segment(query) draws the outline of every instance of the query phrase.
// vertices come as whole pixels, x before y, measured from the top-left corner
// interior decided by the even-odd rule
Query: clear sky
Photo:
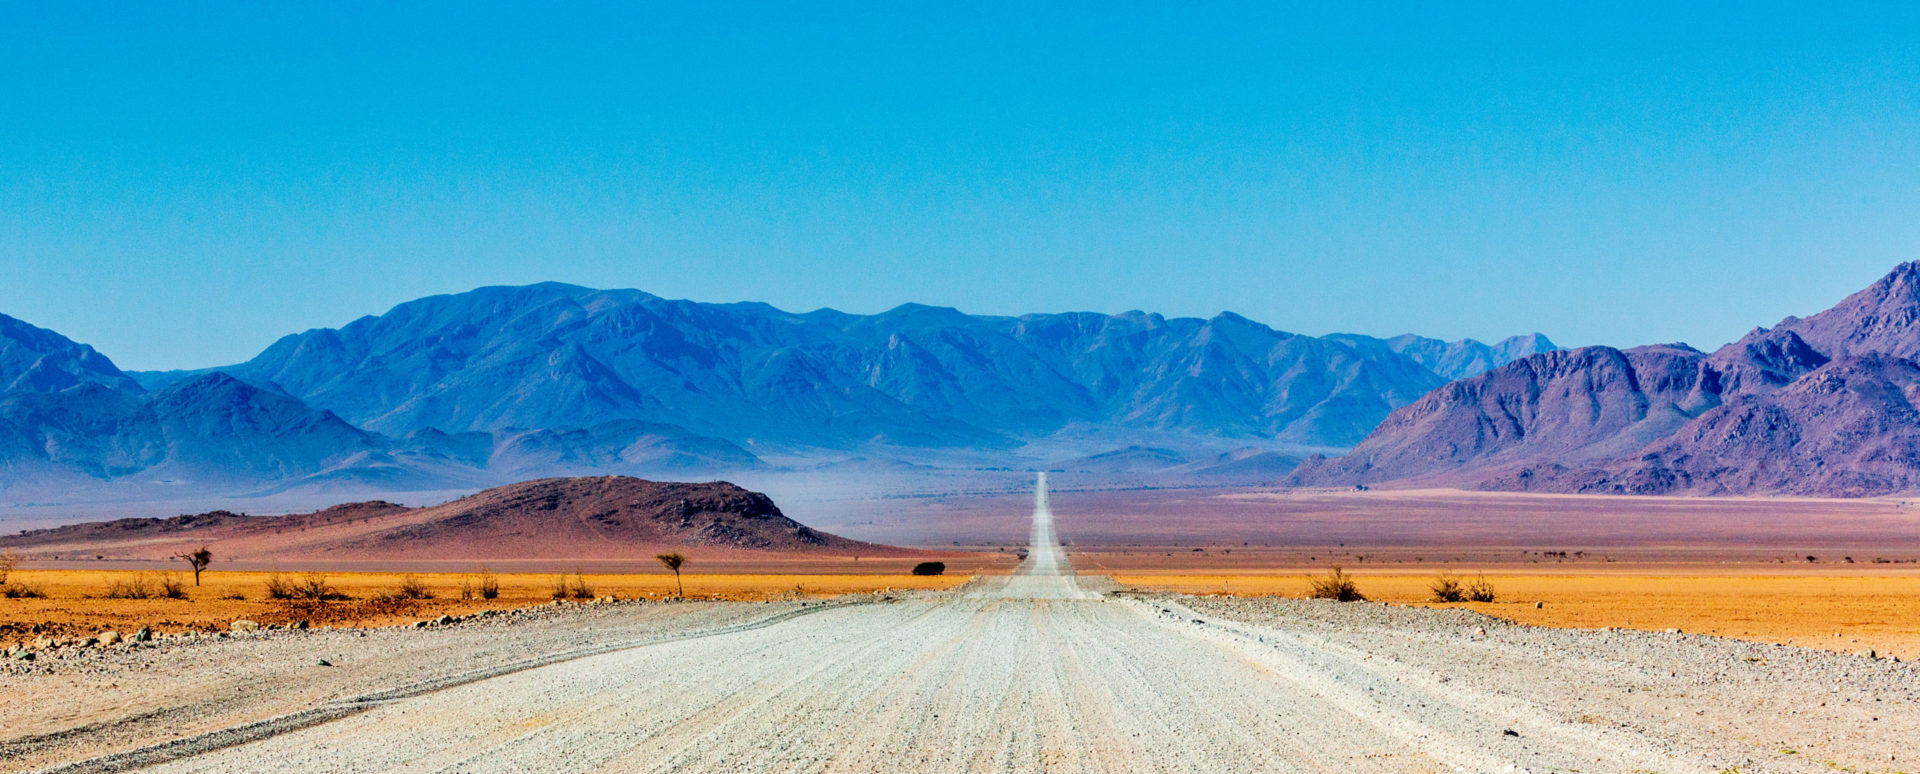
[[[869,3],[0,3],[0,311],[95,345],[128,369],[199,367],[245,360],[283,333],[344,323],[421,295],[550,279],[671,296],[872,313],[910,300],[984,313],[1141,309],[1201,317],[1228,309],[1285,330],[1494,338],[1536,329],[1565,344],[1686,341],[1708,349],[1785,315],[1813,313],[1920,253],[1920,17],[1914,4],[1558,4]]]

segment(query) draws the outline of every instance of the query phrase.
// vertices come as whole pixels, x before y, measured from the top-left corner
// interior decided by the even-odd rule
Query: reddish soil
[[[438,506],[411,509],[382,502],[350,504],[307,514],[252,517],[222,512],[165,519],[131,519],[75,525],[0,538],[0,548],[18,552],[30,562],[150,564],[207,544],[223,566],[316,565],[386,567],[414,564],[496,562],[646,564],[660,550],[685,550],[715,564],[731,561],[759,566],[778,557],[847,558],[857,556],[908,559],[928,552],[861,542],[821,532],[789,519],[764,495],[722,482],[703,484],[659,483],[624,477],[537,480],[493,489]]]

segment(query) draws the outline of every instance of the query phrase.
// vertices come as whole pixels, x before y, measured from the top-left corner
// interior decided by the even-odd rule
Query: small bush
[[[942,562],[934,561],[918,563],[912,570],[912,574],[916,576],[938,576],[943,575],[946,569],[946,565]]]
[[[158,594],[168,599],[188,599],[184,585],[176,574],[171,572],[161,573],[157,583]]]
[[[149,581],[148,577],[144,572],[129,578],[117,578],[111,581],[104,595],[106,599],[120,599],[143,600],[156,597],[156,590]]]
[[[1461,602],[1465,597],[1465,593],[1458,578],[1450,574],[1442,574],[1435,579],[1430,586],[1432,593],[1431,601],[1445,603]]]
[[[267,598],[277,600],[289,600],[295,598],[294,583],[281,573],[273,572],[265,582],[265,590]]]
[[[41,587],[20,583],[10,583],[0,587],[0,597],[11,599],[31,599],[44,598],[45,595]]]
[[[560,599],[590,600],[595,597],[594,587],[585,580],[582,573],[576,571],[570,578],[565,574],[555,576],[552,588],[552,599]]]
[[[474,599],[476,595],[475,585],[472,577],[463,575],[458,585],[457,590],[459,597],[462,601],[469,601]]]
[[[1341,567],[1334,566],[1327,576],[1310,579],[1309,598],[1322,599],[1331,599],[1343,602],[1361,601],[1365,599],[1350,576],[1346,575]]]
[[[1465,586],[1464,590],[1466,598],[1470,601],[1487,603],[1494,602],[1497,597],[1493,586],[1482,574]]]
[[[414,574],[408,574],[403,577],[400,585],[396,592],[395,596],[401,599],[414,600],[426,600],[433,599],[434,595],[426,586],[423,579]]]
[[[275,571],[266,581],[267,598],[278,600],[320,601],[339,600],[348,598],[328,583],[325,575],[317,572],[304,573],[298,580],[292,580]]]
[[[17,566],[20,560],[17,553],[9,551],[0,553],[0,587],[6,587],[11,573]]]
[[[491,600],[498,597],[500,589],[498,580],[487,567],[481,566],[477,586],[479,596],[483,599]]]

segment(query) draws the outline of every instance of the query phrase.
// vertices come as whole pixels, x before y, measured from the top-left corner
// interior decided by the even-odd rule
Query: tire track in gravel
[[[819,606],[787,611],[748,622],[687,632],[681,632],[635,642],[576,649],[421,682],[331,702],[310,709],[110,755],[42,769],[39,774],[106,774],[137,769],[248,743],[342,719],[396,701],[515,673],[612,652],[745,631],[840,607],[848,603],[824,603]],[[88,727],[49,735],[12,740],[10,744],[28,746],[46,743],[90,732]]]

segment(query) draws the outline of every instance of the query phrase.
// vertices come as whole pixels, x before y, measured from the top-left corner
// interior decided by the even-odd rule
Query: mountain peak
[[[84,383],[101,384],[124,392],[137,393],[144,391],[133,379],[90,346],[75,342],[54,332],[0,313],[0,392],[56,392]]]
[[[1792,331],[1831,358],[1870,351],[1887,353],[1906,358],[1920,357],[1920,260],[1901,264],[1870,286],[1848,297],[1830,309],[1806,318],[1788,318],[1775,327]]]

